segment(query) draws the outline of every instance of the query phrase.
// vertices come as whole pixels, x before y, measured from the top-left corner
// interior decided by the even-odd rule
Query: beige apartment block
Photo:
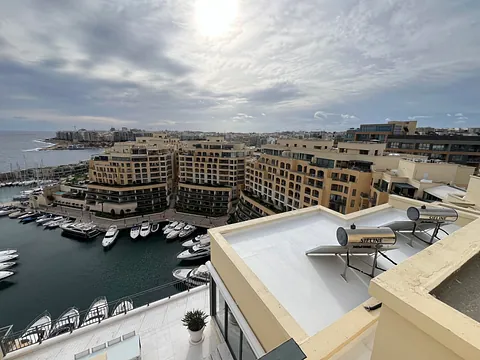
[[[292,148],[302,149],[319,150],[328,150],[333,148],[334,142],[333,140],[311,139],[277,139],[276,145]]]
[[[236,212],[239,221],[310,206],[321,205],[342,213],[348,214],[370,206],[369,199],[370,190],[372,182],[372,169],[381,168],[388,168],[392,169],[398,167],[400,157],[390,156],[382,156],[384,144],[370,143],[340,143],[338,148],[322,148],[324,141],[318,141],[319,145],[315,145],[315,141],[310,140],[310,149],[302,148],[293,148],[277,144],[263,146],[259,160],[247,161],[245,190]],[[323,149],[317,151],[315,147]],[[289,140],[283,140],[286,144]]]
[[[178,154],[178,189],[175,207],[178,211],[198,214],[208,216],[220,216],[229,214],[232,207],[232,201],[237,200],[245,183],[245,162],[251,151],[243,144],[224,141],[222,137],[210,137],[204,141],[194,141],[184,142]]]
[[[91,210],[110,213],[114,215],[123,215],[146,212],[163,211],[169,204],[173,183],[173,164],[174,152],[168,147],[162,147],[154,141],[145,143],[132,142],[116,144],[111,148],[106,150],[105,154],[93,156],[90,162],[88,191],[86,198],[86,206]]]
[[[476,168],[467,166],[450,163],[439,163],[413,159],[400,159],[397,169],[383,170],[378,170],[373,173],[373,185],[370,192],[370,198],[373,206],[383,204],[388,202],[388,194],[393,193],[399,195],[417,199],[428,199],[425,193],[432,189],[445,184],[452,185],[462,188],[467,188],[471,176],[474,172]],[[454,187],[451,192],[454,192]]]
[[[477,319],[472,319],[451,307],[462,303],[462,299],[449,305],[429,293],[480,251],[476,234],[480,231],[479,216],[460,210],[456,221],[444,225],[433,245],[429,245],[413,234],[406,209],[424,205],[438,209],[442,207],[441,203],[428,204],[393,194],[387,204],[344,215],[320,205],[243,222],[209,230],[212,250],[210,269],[212,276],[210,295],[212,320],[217,324],[231,348],[235,351],[234,334],[242,333],[244,343],[259,357],[294,340],[307,359],[324,360],[372,360],[480,359],[480,326]],[[336,234],[338,227],[348,227],[354,223],[358,228],[390,226],[399,232],[394,249],[385,253],[390,259],[379,257],[374,280],[369,275],[373,261],[372,256],[354,256],[349,260],[365,272],[345,267],[346,258],[344,253],[322,253],[323,249],[330,249],[338,245]],[[369,311],[365,308],[379,304],[383,303],[382,307]],[[422,235],[429,237],[433,233],[431,229]],[[345,279],[340,275],[345,271]]]

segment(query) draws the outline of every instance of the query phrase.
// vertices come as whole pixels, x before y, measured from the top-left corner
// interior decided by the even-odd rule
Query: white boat
[[[173,230],[171,231],[167,234],[166,239],[174,239],[180,234],[180,230]]]
[[[203,240],[198,244],[193,246],[193,247],[186,250],[177,255],[177,259],[185,261],[201,259],[210,256],[210,241],[203,241]]]
[[[1,210],[0,211],[0,216],[5,216],[13,213],[17,211],[17,209],[13,208],[9,208]]]
[[[143,221],[141,225],[140,232],[140,236],[143,237],[147,237],[150,233],[150,228],[151,226],[149,221]]]
[[[133,239],[137,239],[140,233],[140,227],[139,225],[135,225],[131,228],[130,233],[130,237]]]
[[[51,220],[44,223],[43,222],[43,226],[47,228],[48,227],[52,224],[61,220],[63,220],[65,219],[61,216],[57,216],[51,219]]]
[[[9,217],[9,218],[13,219],[18,218],[18,217],[23,215],[27,213],[26,212],[22,210],[18,210],[18,211],[12,213],[8,215]]]
[[[13,254],[9,255],[0,255],[0,263],[9,262],[12,260],[17,259],[19,255],[17,254]]]
[[[162,229],[162,231],[164,231],[168,228],[169,228],[171,223],[169,223],[165,225]]]
[[[5,270],[12,267],[16,265],[16,262],[2,262],[4,263],[0,263],[0,270]]]
[[[182,243],[182,246],[185,247],[190,248],[197,244],[199,244],[202,239],[209,239],[209,235],[207,234],[201,234],[203,235],[198,235],[194,238]]]
[[[19,340],[22,345],[27,345],[34,344],[42,340],[42,341],[48,338],[50,332],[51,326],[51,315],[46,311],[40,315],[32,321],[28,327],[27,325],[27,329],[20,338]]]
[[[72,223],[71,221],[67,221],[60,225],[62,231],[62,235],[65,235],[77,238],[86,239],[92,239],[99,235],[100,231],[97,228],[95,224],[91,223]]]
[[[80,314],[77,308],[73,307],[66,310],[58,319],[52,327],[50,332],[49,337],[53,337],[65,333],[70,332],[78,328],[80,321]]]
[[[108,303],[106,297],[100,297],[95,299],[88,310],[86,315],[81,326],[84,326],[92,324],[97,323],[108,318]]]
[[[188,225],[188,224],[180,231],[179,236],[181,238],[183,238],[188,236],[193,233],[196,229],[196,227],[192,225]]]
[[[151,233],[155,233],[159,230],[160,224],[158,223],[156,223],[152,225],[151,228]]]
[[[1,271],[0,272],[0,281],[4,280],[9,277],[14,275],[15,273],[12,271],[7,270],[3,270]]]
[[[55,221],[49,222],[45,224],[44,225],[45,228],[50,229],[54,229],[60,226],[61,225],[65,224],[68,220],[63,218],[62,219]]]
[[[102,245],[104,248],[108,248],[114,244],[119,233],[118,227],[115,225],[111,225],[108,229],[102,241]]]
[[[18,216],[18,219],[21,220],[25,218],[30,217],[36,213],[34,212],[28,212],[22,215]]]
[[[0,252],[0,256],[4,256],[9,255],[17,254],[17,250],[15,249],[8,249],[6,250],[1,250]]]
[[[173,230],[182,230],[186,225],[186,223],[182,222],[181,222],[173,228],[175,229]]]
[[[126,300],[122,301],[117,305],[111,315],[111,316],[115,316],[121,314],[127,313],[128,311],[133,310],[133,301],[131,300]]]
[[[165,235],[172,231],[173,229],[180,223],[176,221],[174,222],[173,222],[166,226],[166,228],[164,228],[164,233]]]
[[[56,216],[52,214],[49,214],[42,216],[36,219],[36,223],[39,225],[41,225],[54,219],[55,217]]]
[[[190,267],[178,268],[173,271],[172,274],[175,278],[184,282],[190,285],[194,285],[196,286],[204,284],[210,281],[210,273],[208,269],[205,265],[202,265],[198,267]]]

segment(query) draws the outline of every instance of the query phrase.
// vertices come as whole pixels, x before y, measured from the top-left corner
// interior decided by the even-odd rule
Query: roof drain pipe
[[[364,309],[368,311],[368,312],[376,310],[382,307],[382,303],[381,302],[372,306],[364,306]]]

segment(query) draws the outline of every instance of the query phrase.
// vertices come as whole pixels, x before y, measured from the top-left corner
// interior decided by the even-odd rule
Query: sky
[[[480,127],[480,2],[475,0],[179,0],[5,0],[0,2],[0,130],[48,130],[82,128],[101,129],[126,126],[151,130],[181,130],[267,132],[287,130],[336,131],[358,126],[362,123],[383,123],[390,120],[417,120],[420,126],[449,127]]]

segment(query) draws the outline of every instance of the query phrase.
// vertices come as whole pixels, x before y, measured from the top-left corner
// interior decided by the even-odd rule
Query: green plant
[[[182,321],[183,325],[189,329],[191,331],[198,331],[202,329],[207,323],[206,318],[207,320],[208,316],[204,311],[200,310],[192,310],[186,312],[185,315],[181,321]]]

